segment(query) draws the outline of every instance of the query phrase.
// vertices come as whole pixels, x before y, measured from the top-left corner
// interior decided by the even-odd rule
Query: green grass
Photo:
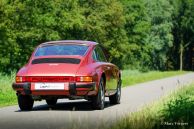
[[[139,83],[143,83],[143,82],[155,80],[164,78],[173,76],[178,75],[180,75],[186,73],[185,71],[164,71],[166,72],[155,71],[145,72],[143,73],[137,70],[123,70],[122,73],[122,85],[123,87],[133,85]]]
[[[129,114],[129,116],[123,119],[114,125],[111,129],[165,129],[193,129],[194,127],[194,84],[191,85],[180,89],[179,89],[171,94],[165,97],[164,97],[159,101],[146,106],[147,107],[143,107],[143,109],[137,112]],[[178,124],[182,123],[181,124],[183,125],[176,125]]]
[[[9,75],[2,75],[0,72],[0,107],[5,106],[16,104],[17,100],[16,102],[16,94],[14,90],[12,88],[12,83],[14,82],[15,78],[15,74],[14,72]]]

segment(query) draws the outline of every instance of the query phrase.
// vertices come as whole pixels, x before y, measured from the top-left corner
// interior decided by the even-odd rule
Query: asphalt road
[[[107,97],[106,104],[105,109],[101,111],[97,110],[92,110],[89,102],[82,100],[71,101],[67,100],[60,100],[57,105],[57,106],[51,109],[46,105],[45,101],[36,102],[32,111],[24,112],[19,110],[18,106],[12,106],[0,108],[0,129],[74,129],[81,128],[85,129],[106,127],[110,125],[116,121],[132,112],[139,110],[143,105],[148,104],[154,101],[157,101],[160,97],[165,95],[169,92],[179,87],[192,83],[194,80],[194,73],[189,73],[187,74],[168,78],[149,82],[136,85],[130,87],[122,88],[122,93],[121,104],[117,105],[110,105]]]

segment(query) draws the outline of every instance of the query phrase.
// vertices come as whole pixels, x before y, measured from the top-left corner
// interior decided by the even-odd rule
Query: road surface
[[[179,87],[184,86],[193,82],[194,80],[194,73],[188,73],[188,74],[157,80],[139,84],[133,86],[122,88],[122,93],[121,104],[117,105],[109,105],[108,98],[106,100],[106,105],[104,110],[92,110],[90,103],[84,100],[76,100],[72,101],[66,100],[60,100],[57,105],[57,106],[51,109],[46,105],[45,101],[36,102],[32,111],[23,112],[19,110],[18,106],[12,106],[0,108],[0,129],[74,129],[81,128],[85,129],[106,127],[123,117],[127,115],[131,112],[134,112],[138,110],[143,106],[157,100],[162,96],[166,95],[169,92]]]

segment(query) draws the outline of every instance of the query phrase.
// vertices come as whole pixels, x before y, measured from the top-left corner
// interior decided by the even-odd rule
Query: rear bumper
[[[12,88],[16,91],[22,94],[29,95],[63,95],[67,96],[76,95],[80,96],[91,95],[95,95],[97,93],[96,90],[96,83],[94,82],[86,83],[72,82],[68,84],[68,88],[63,90],[35,90],[34,85],[34,83],[14,83],[12,84]]]
[[[95,90],[96,84],[97,83],[81,83],[83,84],[76,83],[78,84],[74,83],[69,83],[69,94],[72,95],[76,95],[77,93],[77,91],[81,90],[85,91],[83,90],[89,90],[90,91]]]
[[[31,84],[29,83],[13,83],[12,86],[13,89],[17,91],[23,92],[23,94],[28,94],[26,95],[31,94]]]

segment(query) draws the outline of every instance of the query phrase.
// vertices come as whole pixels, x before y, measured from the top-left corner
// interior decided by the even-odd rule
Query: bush
[[[190,85],[192,86],[186,86],[180,89],[157,102],[154,102],[154,104],[149,105],[145,107],[141,110],[137,112],[132,113],[127,117],[123,119],[114,125],[111,129],[193,129],[194,127],[194,84]]]
[[[167,127],[172,129],[173,127],[174,129],[181,128],[192,128],[192,127],[194,124],[194,100],[192,96],[188,95],[180,95],[176,98],[171,100],[164,106],[163,110],[161,110],[162,114],[161,118],[163,118],[161,123],[164,123],[159,127],[162,128]],[[168,123],[171,124],[173,124],[173,126],[169,126]],[[183,125],[180,125],[181,124]]]

